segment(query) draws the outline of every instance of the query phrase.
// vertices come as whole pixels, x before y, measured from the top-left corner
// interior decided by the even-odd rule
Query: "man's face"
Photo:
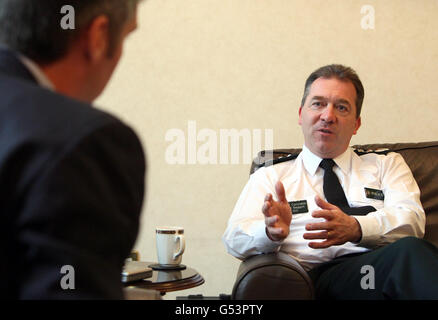
[[[306,147],[315,154],[322,158],[335,158],[344,152],[349,146],[352,135],[356,134],[360,126],[361,122],[360,117],[356,119],[356,91],[354,85],[348,81],[341,81],[335,78],[319,78],[312,83],[308,95],[303,106],[299,108],[299,123],[302,128]]]

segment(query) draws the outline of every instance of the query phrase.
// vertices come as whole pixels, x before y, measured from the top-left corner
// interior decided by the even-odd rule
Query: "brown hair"
[[[311,87],[312,83],[319,78],[323,78],[327,79],[334,78],[338,79],[342,81],[350,81],[354,86],[356,90],[356,119],[360,116],[362,106],[364,98],[364,89],[361,81],[358,75],[352,68],[348,67],[338,64],[333,64],[331,65],[323,66],[312,73],[307,79],[305,85],[303,97],[301,102],[301,106],[303,106],[308,95]]]
[[[63,57],[68,51],[69,47],[98,15],[106,15],[109,20],[109,34],[110,40],[109,54],[111,55],[120,36],[124,23],[130,19],[135,12],[139,0],[39,0],[0,0],[0,42],[5,44],[11,49],[19,52],[37,62],[43,64],[49,64]],[[75,30],[65,30],[60,27],[60,21],[62,17],[61,8],[68,3],[75,9]]]

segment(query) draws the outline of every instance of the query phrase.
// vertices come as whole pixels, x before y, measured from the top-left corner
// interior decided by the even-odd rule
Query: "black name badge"
[[[365,193],[367,198],[379,200],[384,200],[384,194],[382,190],[374,189],[365,187]]]
[[[288,202],[291,208],[293,214],[305,213],[308,212],[307,200],[300,200],[298,201],[294,201]]]

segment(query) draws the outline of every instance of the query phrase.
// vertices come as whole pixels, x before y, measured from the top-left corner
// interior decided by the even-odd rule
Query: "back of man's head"
[[[110,41],[109,54],[111,54],[111,46],[115,44],[120,33],[123,25],[134,13],[138,0],[12,0],[0,0],[0,42],[6,45],[11,49],[19,52],[41,65],[49,64],[63,57],[68,51],[70,45],[77,39],[95,17],[106,14],[109,20]],[[73,8],[75,13],[75,29],[63,29],[60,22],[63,16],[61,9],[68,4]]]

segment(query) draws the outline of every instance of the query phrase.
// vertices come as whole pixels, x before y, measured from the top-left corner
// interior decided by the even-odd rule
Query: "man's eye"
[[[338,105],[337,108],[340,112],[345,113],[349,111],[348,107],[343,105]]]
[[[316,101],[312,103],[312,106],[315,107],[322,107],[323,105],[323,103],[318,101]]]

